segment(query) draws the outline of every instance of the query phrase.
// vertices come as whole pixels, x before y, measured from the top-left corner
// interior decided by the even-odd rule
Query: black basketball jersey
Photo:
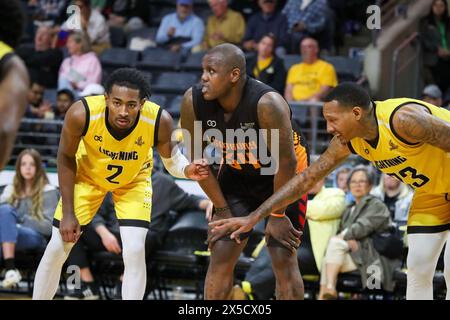
[[[277,92],[272,88],[255,79],[248,77],[246,82],[240,102],[229,120],[225,122],[223,109],[217,100],[207,101],[203,98],[200,85],[194,86],[192,91],[193,99],[193,106],[197,121],[201,121],[202,131],[205,140],[217,152],[222,152],[222,160],[217,173],[217,177],[224,193],[253,195],[259,199],[264,200],[273,193],[273,181],[274,175],[261,174],[261,169],[272,165],[265,160],[261,161],[261,152],[264,152],[264,159],[271,156],[263,138],[259,133],[261,128],[258,120],[257,107],[260,99],[266,92]],[[238,132],[245,136],[245,141],[236,138]],[[219,131],[222,137],[216,136]]]

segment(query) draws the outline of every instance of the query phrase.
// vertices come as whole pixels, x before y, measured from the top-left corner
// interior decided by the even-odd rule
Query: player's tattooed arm
[[[276,171],[274,179],[274,190],[275,192],[289,181],[295,175],[296,167],[296,160],[293,145],[293,137],[290,116],[290,110],[288,105],[284,99],[277,93],[273,92],[269,92],[262,96],[258,103],[258,119],[261,129],[267,129],[267,138],[265,141],[272,157],[272,161],[276,161]],[[286,208],[281,208],[280,213]],[[276,138],[278,141],[271,141]],[[278,137],[274,136],[278,133]]]
[[[291,203],[297,200],[304,194],[310,190],[319,180],[325,177],[329,174],[350,155],[350,151],[347,146],[335,137],[333,137],[328,148],[319,158],[319,159],[301,173],[294,177],[278,191],[263,203],[253,214],[257,216],[259,221],[264,218],[274,211],[287,206]]]
[[[412,105],[405,105],[394,114],[393,119],[393,128],[400,137],[410,143],[428,143],[441,149],[447,152],[450,152],[450,123],[444,121],[430,114],[428,110],[419,105],[410,104]]]
[[[191,161],[202,158],[204,147],[202,136],[198,137],[194,137],[194,125],[196,118],[193,106],[192,89],[188,89],[185,93],[181,105],[181,127],[186,131],[183,133],[185,142],[190,144],[188,147],[188,159]],[[215,208],[227,208],[227,203],[216,178],[209,168],[209,173],[208,178],[198,182],[202,189],[213,203]],[[195,147],[200,150],[200,154],[194,154]],[[200,143],[200,145],[195,146],[196,143]]]
[[[293,178],[285,185],[268,199],[257,209],[248,216],[244,217],[234,218],[217,221],[209,224],[215,234],[219,237],[225,234],[231,233],[230,239],[238,239],[240,234],[250,230],[262,219],[268,216],[270,213],[285,207],[297,200],[305,193],[311,189],[318,181],[328,175],[335,168],[340,164],[350,155],[350,149],[338,139],[334,137],[331,141],[327,150],[321,155],[319,159],[301,173],[297,175]]]

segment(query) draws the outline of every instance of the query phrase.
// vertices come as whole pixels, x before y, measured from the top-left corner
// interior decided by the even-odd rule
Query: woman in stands
[[[247,71],[248,75],[270,86],[276,90],[281,94],[283,94],[287,75],[283,61],[275,55],[276,39],[272,33],[269,33],[261,38],[257,45],[257,55],[249,60],[247,63]]]
[[[46,174],[43,168],[40,154],[35,149],[25,149],[20,153],[16,162],[16,172],[12,185],[7,185],[0,196],[0,256],[3,255],[5,271],[3,283],[3,288],[9,288],[18,284],[21,280],[21,276],[15,265],[15,251],[28,250],[45,249],[46,240],[51,234],[53,214],[59,199],[59,193],[55,187],[50,185]]]
[[[365,287],[368,283],[367,279],[375,270],[379,270],[378,274],[374,274],[381,290],[381,281],[383,281],[383,288],[388,289],[390,284],[384,280],[390,279],[393,273],[389,269],[385,268],[380,256],[373,246],[371,237],[374,233],[386,231],[391,224],[390,213],[385,204],[377,198],[369,194],[373,184],[373,179],[366,167],[357,167],[350,174],[348,181],[350,191],[355,198],[355,202],[349,205],[343,213],[338,232],[338,234],[330,239],[323,262],[321,275],[319,299],[337,299],[336,283],[339,273],[348,272],[356,270],[360,271],[363,286]]]
[[[58,90],[65,89],[69,89],[78,97],[83,90],[90,84],[100,84],[102,75],[102,68],[99,60],[96,55],[91,49],[89,41],[83,32],[74,32],[69,37],[67,41],[67,46],[70,56],[63,60],[59,71],[58,82]]]
[[[393,221],[400,225],[406,225],[408,216],[409,208],[411,204],[413,193],[412,189],[405,184],[399,181],[399,180],[384,173],[383,173],[378,186],[374,188],[371,192],[371,194],[377,197],[385,203],[391,213],[391,217]]]

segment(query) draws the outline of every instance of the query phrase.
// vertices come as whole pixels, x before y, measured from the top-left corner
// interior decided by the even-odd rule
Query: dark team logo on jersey
[[[392,141],[391,139],[389,142],[389,147],[390,151],[394,151],[392,150],[398,149],[398,145],[395,145]]]
[[[136,145],[141,146],[145,144],[144,140],[143,140],[142,136],[139,136],[137,140],[135,142]]]
[[[102,136],[95,135],[94,138],[94,140],[98,142],[102,142],[103,140]]]

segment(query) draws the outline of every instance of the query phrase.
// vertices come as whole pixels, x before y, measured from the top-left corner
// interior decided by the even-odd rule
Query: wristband
[[[282,218],[285,216],[285,213],[271,213],[270,215],[273,217]]]

